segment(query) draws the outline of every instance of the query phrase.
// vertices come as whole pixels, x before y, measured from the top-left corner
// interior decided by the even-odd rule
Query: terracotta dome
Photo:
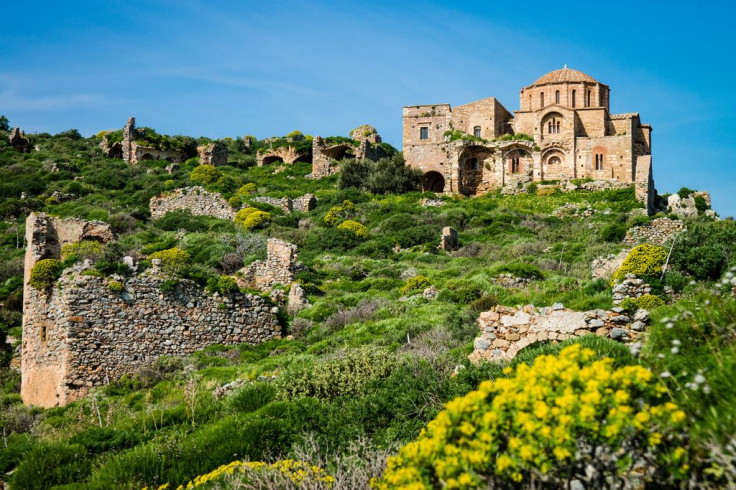
[[[552,71],[544,75],[538,79],[536,81],[533,85],[539,85],[556,83],[575,82],[587,82],[598,83],[595,79],[582,72],[565,67],[565,68]]]

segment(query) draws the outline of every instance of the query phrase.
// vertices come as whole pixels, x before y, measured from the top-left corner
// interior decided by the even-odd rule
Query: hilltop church
[[[494,97],[455,107],[445,104],[407,106],[403,108],[403,148],[406,164],[423,172],[423,188],[430,191],[476,195],[506,186],[520,186],[525,183],[551,180],[592,179],[636,184],[637,197],[652,209],[654,194],[651,161],[651,126],[642,123],[638,113],[613,114],[609,112],[610,88],[586,74],[566,67],[544,75],[520,91],[520,109],[512,114]]]

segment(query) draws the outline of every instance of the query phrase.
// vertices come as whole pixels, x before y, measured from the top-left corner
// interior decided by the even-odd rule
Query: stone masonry
[[[362,125],[350,132],[351,138],[355,144],[348,142],[343,142],[335,144],[330,144],[318,135],[313,139],[312,154],[313,168],[311,178],[322,178],[333,174],[339,171],[339,161],[348,158],[354,158],[359,160],[366,159],[376,161],[384,154],[378,145],[382,141],[375,128],[369,125]]]
[[[569,181],[576,179],[608,180],[635,185],[636,195],[645,205],[649,214],[654,212],[654,188],[651,153],[651,126],[642,122],[638,113],[610,114],[610,88],[584,73],[565,67],[546,74],[520,90],[519,109],[512,114],[496,98],[491,97],[455,107],[445,104],[404,106],[403,111],[403,152],[407,165],[423,172],[423,188],[428,191],[477,195],[508,186],[515,187],[520,184],[550,180]]]
[[[632,274],[627,274],[625,278],[621,281],[616,283],[613,287],[612,292],[612,301],[614,305],[619,305],[627,298],[635,299],[645,294],[651,294],[652,290],[649,284]]]
[[[25,137],[24,131],[20,130],[17,127],[13,128],[9,137],[9,142],[15,151],[22,153],[30,153],[31,149],[30,141]]]
[[[267,261],[255,261],[239,271],[238,278],[239,287],[268,291],[276,284],[289,285],[293,283],[295,274],[304,267],[297,260],[297,245],[273,238],[267,240]]]
[[[135,370],[161,355],[186,355],[214,343],[233,344],[258,342],[279,336],[281,331],[271,307],[261,297],[235,292],[226,296],[210,295],[188,280],[179,280],[174,292],[161,292],[162,282],[171,278],[156,267],[126,279],[119,277],[110,279],[83,274],[91,265],[89,261],[66,269],[56,284],[46,291],[39,291],[29,286],[30,271],[39,259],[59,258],[62,245],[83,240],[109,241],[114,238],[107,224],[74,219],[65,220],[32,213],[26,223],[27,247],[25,269],[23,331],[21,362],[22,383],[21,395],[25,403],[47,407],[67,404],[85,395],[92,387],[105,384]],[[123,291],[111,286],[111,280],[123,282]]]
[[[306,194],[298,198],[293,199],[285,197],[283,198],[278,198],[266,197],[264,196],[251,198],[250,200],[256,202],[268,204],[283,210],[284,212],[288,214],[294,211],[305,212],[311,211],[315,208],[317,200],[313,194]]]
[[[198,146],[197,149],[201,165],[223,166],[228,164],[228,151],[226,146],[220,142],[216,142],[205,145]]]
[[[442,235],[440,244],[439,249],[449,252],[459,249],[459,243],[458,234],[456,230],[450,227],[444,227],[442,231]]]
[[[219,193],[210,193],[200,186],[195,186],[175,190],[175,191],[151,198],[149,205],[152,219],[156,220],[164,216],[167,212],[186,209],[190,210],[192,215],[199,216],[210,216],[218,218],[230,220],[234,219],[236,213]]]
[[[673,236],[686,230],[685,224],[681,221],[664,217],[655,219],[644,225],[634,227],[628,230],[623,242],[631,246],[643,242],[658,245],[663,245]]]
[[[136,130],[134,117],[130,117],[127,122],[123,130],[122,153],[122,157],[124,161],[131,164],[135,164],[143,160],[165,160],[174,163],[182,163],[185,159],[186,155],[182,151],[174,150],[164,150],[141,144],[137,140],[140,133]]]
[[[474,342],[475,350],[469,357],[472,362],[477,363],[482,360],[491,361],[508,361],[514,358],[521,349],[539,342],[549,341],[556,342],[591,334],[610,337],[619,340],[633,340],[640,335],[635,329],[626,329],[631,322],[631,318],[619,311],[594,310],[582,312],[576,312],[557,304],[551,307],[535,308],[532,304],[522,308],[513,308],[499,305],[489,311],[481,313],[478,322],[482,334]]]

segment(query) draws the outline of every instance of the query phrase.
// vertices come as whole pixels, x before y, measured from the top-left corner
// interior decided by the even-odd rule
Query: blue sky
[[[386,141],[401,147],[401,108],[405,105],[446,102],[456,105],[495,95],[509,110],[519,109],[519,90],[543,74],[566,64],[611,86],[611,112],[640,112],[643,121],[653,125],[653,158],[656,184],[660,193],[677,191],[682,186],[711,191],[715,209],[725,216],[736,214],[736,179],[735,150],[736,98],[731,91],[736,73],[733,63],[736,40],[732,20],[736,8],[728,2],[495,2],[416,2],[156,1],[8,2],[0,19],[0,113],[25,130],[56,132],[75,127],[85,134],[122,127],[127,117],[135,114],[138,123],[171,134],[217,137],[253,134],[261,138],[299,129],[308,134],[343,135],[362,123],[374,124]]]

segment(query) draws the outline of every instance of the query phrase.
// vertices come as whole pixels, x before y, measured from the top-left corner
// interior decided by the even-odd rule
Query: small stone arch
[[[282,157],[273,155],[271,156],[267,156],[263,158],[263,165],[265,165],[277,162],[284,163],[284,159]]]
[[[303,154],[298,156],[298,157],[294,159],[293,163],[301,162],[312,163],[312,156],[309,154]]]
[[[346,159],[355,158],[354,149],[351,145],[336,145],[338,146],[329,147],[324,149],[323,152],[330,159],[338,161]]]
[[[152,160],[154,159],[152,155],[150,153],[146,153],[141,156],[140,160]]]
[[[564,178],[569,177],[566,164],[567,159],[565,153],[561,150],[557,148],[546,151],[542,156],[542,172],[541,176],[542,180],[560,180]]]
[[[542,118],[541,125],[541,131],[543,135],[555,137],[564,131],[565,123],[565,117],[558,112],[549,112]]]
[[[445,179],[441,173],[435,171],[431,171],[424,174],[422,181],[423,189],[424,191],[437,192],[443,192],[445,185]]]

